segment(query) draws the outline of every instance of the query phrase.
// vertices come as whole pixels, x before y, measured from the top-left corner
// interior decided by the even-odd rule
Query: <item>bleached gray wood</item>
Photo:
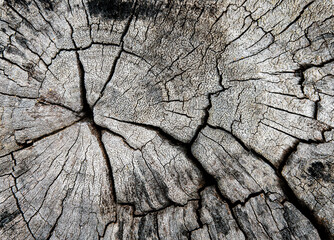
[[[205,235],[205,231],[207,231],[211,239],[245,239],[245,235],[239,227],[231,212],[232,210],[227,203],[221,200],[216,190],[212,187],[208,187],[201,193],[202,199],[202,206],[200,210],[200,217],[201,221],[207,229],[203,228],[204,232],[199,233]],[[197,237],[197,233],[194,238],[195,240]],[[201,239],[205,239],[203,235]]]
[[[253,198],[252,198],[243,206],[237,206],[233,209],[241,226],[249,237],[251,239],[320,239],[317,231],[303,215],[289,202],[280,203],[274,194],[267,196],[262,194]]]
[[[11,187],[11,192],[20,205],[21,214],[34,238],[41,239],[60,239],[77,238],[98,239],[98,236],[103,234],[106,224],[116,219],[115,206],[112,194],[111,184],[108,177],[108,172],[103,154],[100,149],[98,141],[92,133],[88,123],[78,123],[54,135],[44,138],[26,149],[13,153],[14,167],[10,176],[15,180]]]
[[[183,149],[169,143],[154,132],[147,130],[148,134],[140,127],[136,128],[144,134],[153,135],[153,138],[138,148],[134,149],[125,143],[123,139],[107,132],[103,134],[103,139],[109,157],[112,168],[114,180],[117,201],[120,203],[131,204],[135,205],[137,214],[160,209],[174,203],[184,205],[190,200],[199,198],[198,193],[199,188],[204,184],[203,176],[199,170],[186,155]]]
[[[219,188],[222,194],[233,202],[239,201],[244,202],[251,193],[259,192],[261,191],[278,193],[284,195],[279,183],[279,179],[272,168],[253,154],[244,149],[242,145],[228,133],[221,130],[207,127],[201,131],[198,138],[192,146],[192,150],[194,155],[208,172],[216,179]]]
[[[80,119],[80,115],[68,109],[48,102],[44,102],[43,100],[38,98],[34,99],[20,98],[22,97],[4,95],[0,94],[0,106],[2,111],[0,113],[1,120],[0,124],[1,128],[0,133],[0,155],[5,155],[20,148],[22,144],[26,143],[52,133],[72,124]]]
[[[196,201],[192,201],[183,206],[177,207],[171,206],[160,211],[142,216],[134,216],[133,208],[129,206],[124,206],[118,207],[118,212],[119,220],[115,223],[108,226],[106,233],[103,239],[180,239],[188,239],[190,233],[199,227],[197,220],[196,208],[198,208],[198,204]]]
[[[334,110],[333,66],[334,52],[334,4],[332,0],[206,0],[171,1],[167,0],[75,0],[71,1],[29,0],[0,0],[0,239],[275,239],[334,239],[333,222],[333,178],[332,173]]]
[[[283,170],[283,175],[287,180],[289,184],[299,198],[303,200],[322,223],[327,226],[331,233],[334,234],[334,221],[333,223],[334,215],[333,203],[334,189],[334,174],[333,170],[334,166],[334,147],[333,140],[329,142],[320,144],[300,144],[298,147],[296,152],[289,158],[287,163]]]

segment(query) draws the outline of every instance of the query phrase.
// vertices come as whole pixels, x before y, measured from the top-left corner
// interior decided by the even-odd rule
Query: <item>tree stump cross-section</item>
[[[195,240],[284,239],[334,239],[334,6],[333,0],[142,0],[1,0],[0,5],[0,240],[75,239],[191,239]]]

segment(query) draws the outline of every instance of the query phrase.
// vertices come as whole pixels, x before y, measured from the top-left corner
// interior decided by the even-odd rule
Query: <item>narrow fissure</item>
[[[19,201],[13,189],[15,186],[16,190],[18,190],[17,188],[16,177],[12,174],[11,174],[14,179],[14,184],[16,184],[12,187],[11,188],[12,194],[15,200],[17,208],[19,211],[22,217],[22,219],[26,225],[29,232],[33,238],[34,239],[36,240],[36,238],[33,233],[31,229],[30,228],[29,224],[24,215],[24,213],[21,208]]]
[[[316,229],[321,239],[325,240],[332,239],[332,237],[330,231],[304,202],[298,198],[292,189],[289,185],[287,181],[282,174],[282,171],[289,157],[297,150],[298,144],[296,144],[285,156],[281,164],[275,171],[280,180],[280,184],[284,193],[287,198],[287,200],[293,204],[311,223]]]
[[[239,228],[243,233],[246,239],[248,239],[247,235],[239,222],[232,209],[239,204],[243,205],[251,198],[263,193],[263,191],[250,194],[244,202],[238,201],[233,203],[227,198],[222,195],[219,189],[217,181],[211,174],[206,171],[198,159],[195,158],[192,153],[191,148],[198,136],[201,130],[205,128],[205,126],[209,126],[213,128],[219,128],[208,124],[209,112],[211,106],[211,96],[225,90],[221,90],[217,92],[209,95],[209,104],[205,111],[202,123],[197,129],[193,137],[189,143],[185,143],[176,139],[158,127],[134,122],[126,122],[128,123],[140,126],[157,132],[162,137],[172,144],[180,147],[184,149],[187,156],[203,175],[204,183],[202,187],[198,191],[199,197],[201,191],[208,186],[215,186],[217,192],[222,200],[226,202],[231,210],[231,213]],[[232,135],[245,149],[264,161],[266,163],[277,172],[276,173],[280,180],[281,186],[287,198],[313,225],[317,230],[322,240],[323,239],[330,239],[330,234],[328,229],[314,216],[309,208],[298,199],[282,175],[281,172],[286,163],[287,159],[296,150],[298,143],[288,150],[279,167],[275,167],[270,161],[255,151],[246,146],[241,139],[239,139]],[[83,110],[85,117],[91,124],[93,131],[98,140],[107,164],[114,199],[117,202],[111,164],[104,145],[102,141],[102,133],[105,129],[95,124],[92,108],[88,104],[84,79],[84,70],[78,54],[76,52],[78,61],[79,73],[81,81],[82,102]],[[199,199],[199,205],[196,211],[200,228],[203,228],[203,223],[200,221],[201,199]],[[135,217],[143,216],[141,214]]]
[[[121,57],[121,55],[124,50],[123,46],[124,44],[124,39],[130,27],[130,25],[133,19],[137,5],[137,0],[134,1],[131,11],[131,14],[128,20],[120,38],[120,41],[118,45],[120,48],[118,53],[112,65],[109,75],[100,92],[100,94],[98,98],[94,103],[92,106],[93,109],[95,106],[104,94],[106,88],[109,83],[112,79],[114,75],[116,68],[118,62]]]
[[[200,228],[202,228],[203,224],[200,219],[200,211],[202,207],[200,192],[208,186],[214,186],[220,198],[227,203],[231,211],[231,213],[239,228],[243,233],[246,239],[248,239],[248,237],[238,220],[233,211],[233,208],[238,205],[243,205],[252,198],[264,193],[264,191],[253,193],[246,198],[244,202],[238,201],[233,203],[228,198],[223,196],[219,189],[218,184],[214,176],[207,172],[198,159],[196,159],[192,153],[191,148],[193,144],[196,140],[200,132],[207,126],[214,128],[218,128],[208,124],[209,115],[209,111],[212,106],[211,101],[211,96],[220,93],[226,89],[223,89],[208,95],[209,103],[205,110],[205,114],[202,121],[202,124],[198,126],[194,135],[190,142],[185,143],[176,139],[158,127],[132,122],[126,122],[128,123],[140,126],[157,132],[162,137],[168,140],[171,144],[182,147],[184,149],[187,156],[203,175],[204,183],[198,191],[199,196],[198,205],[196,212]],[[242,140],[237,138],[232,133],[232,135],[245,149],[261,159],[274,169],[278,177],[279,177],[281,186],[287,198],[313,225],[317,230],[322,240],[323,239],[330,239],[331,236],[328,229],[314,216],[309,208],[300,200],[297,197],[281,173],[289,156],[297,149],[298,143],[288,150],[280,165],[276,167],[267,159],[255,151],[247,147]],[[90,124],[92,128],[92,132],[96,137],[98,141],[107,165],[109,178],[111,185],[113,197],[116,203],[117,202],[111,163],[102,139],[102,133],[105,129],[94,122],[94,118],[93,111],[87,100],[87,93],[85,83],[84,69],[78,53],[76,50],[80,81],[82,109],[85,118]],[[100,97],[105,90],[106,86],[113,77],[117,63],[123,50],[123,39],[129,27],[134,14],[133,12],[125,30],[122,35],[120,45],[121,49],[112,66],[108,80],[101,92]],[[304,73],[308,68],[322,66],[333,61],[332,59],[319,65],[303,66],[294,72],[301,78],[299,83],[304,94],[303,82],[305,82]],[[145,213],[145,215],[136,215],[136,217],[148,215],[150,213]],[[172,205],[169,205],[164,208],[170,207]],[[133,10],[136,8],[136,2]],[[97,100],[94,105],[98,102]]]
[[[330,59],[319,64],[308,64],[300,65],[300,67],[294,71],[296,77],[299,77],[300,79],[298,84],[301,86],[301,90],[304,95],[305,95],[304,91],[304,87],[303,84],[305,81],[305,74],[304,76],[305,71],[309,69],[314,67],[319,68],[324,67],[326,65],[334,62],[334,58],[332,59]]]
[[[303,142],[310,143],[306,141],[300,141],[287,150],[279,166],[275,167],[270,161],[260,154],[253,150],[248,148],[243,142],[231,133],[224,129],[218,128],[225,131],[231,134],[243,147],[245,149],[250,152],[270,166],[274,170],[280,181],[280,185],[288,201],[292,203],[311,223],[315,227],[319,234],[320,238],[324,240],[331,239],[331,235],[329,231],[313,213],[311,209],[301,200],[297,197],[282,174],[282,171],[288,160],[288,159],[297,149],[299,142]],[[209,126],[215,128],[219,127]]]
[[[114,180],[112,170],[112,168],[108,154],[104,144],[102,140],[102,134],[103,128],[102,128],[95,123],[94,120],[93,110],[90,106],[87,99],[87,93],[85,83],[85,75],[84,68],[79,55],[77,51],[76,53],[77,61],[80,80],[81,101],[82,107],[82,111],[84,115],[84,119],[88,122],[90,123],[91,130],[98,142],[107,166],[109,179],[111,186],[112,196],[114,201],[117,203],[116,192],[114,184]]]
[[[13,151],[14,152],[19,151],[32,146],[34,143],[39,141],[43,139],[54,135],[70,127],[83,120],[85,118],[81,118],[68,125],[58,129],[54,131],[47,134],[45,134],[39,137],[33,139],[27,140],[23,143],[21,143],[17,142],[18,145],[22,147],[21,148],[17,150]]]
[[[202,199],[201,192],[209,186],[214,186],[220,199],[228,204],[229,209],[239,228],[243,233],[246,239],[248,239],[246,232],[238,218],[233,210],[238,205],[244,206],[249,200],[262,194],[268,194],[264,190],[252,193],[243,201],[238,200],[233,202],[220,191],[218,182],[214,174],[209,173],[202,164],[200,160],[195,157],[192,152],[192,147],[194,143],[203,129],[208,126],[217,129],[223,130],[231,134],[242,147],[271,167],[275,172],[278,178],[286,199],[281,202],[289,201],[309,220],[319,233],[321,239],[332,239],[331,234],[327,228],[309,207],[305,204],[303,200],[299,199],[282,174],[282,170],[287,163],[291,155],[297,151],[299,143],[318,143],[322,141],[306,141],[298,139],[285,153],[278,165],[274,164],[268,159],[247,145],[232,132],[213,126],[208,123],[210,110],[212,106],[211,97],[225,90],[224,86],[222,90],[208,94],[209,104],[205,109],[201,124],[198,125],[192,138],[189,142],[184,142],[175,138],[173,134],[169,134],[159,127],[138,123],[119,120],[118,121],[137,125],[156,132],[159,136],[167,141],[171,144],[180,148],[186,155],[189,160],[201,173],[203,177],[203,181],[199,184],[197,192],[200,199],[194,199],[187,201],[198,201],[198,206],[196,209],[196,214],[198,219],[199,229],[206,225],[201,222],[200,218],[202,207]],[[72,36],[72,40],[75,48],[61,51],[74,51],[76,55],[80,81],[81,100],[82,110],[77,115],[79,119],[67,126],[35,139],[24,142],[19,144],[20,148],[10,153],[16,166],[16,163],[12,153],[31,146],[35,143],[34,142],[55,134],[81,121],[87,122],[90,128],[91,132],[96,138],[106,163],[113,199],[117,205],[129,205],[135,209],[135,205],[131,203],[127,204],[117,203],[116,193],[111,162],[105,145],[102,139],[103,133],[108,132],[122,138],[125,143],[132,149],[137,150],[127,143],[125,138],[121,134],[115,133],[107,128],[97,125],[94,120],[94,107],[103,95],[108,84],[113,78],[117,64],[121,56],[122,51],[127,52],[123,48],[124,39],[130,27],[133,20],[136,16],[137,3],[140,1],[134,0],[131,6],[127,12],[131,14],[121,35],[120,44],[111,44],[119,47],[120,50],[111,67],[108,79],[105,83],[99,97],[93,105],[89,105],[87,97],[87,90],[85,84],[85,71],[78,52],[80,50],[87,49],[94,43],[93,40],[88,47],[80,48],[77,47]],[[334,59],[330,59],[317,65],[313,64],[303,65],[298,69],[294,71],[295,75],[300,77],[299,85],[304,95],[305,71],[313,67],[322,67],[334,61]],[[311,1],[303,7],[297,16],[281,31],[278,34],[282,33],[298,22],[309,6],[316,1]],[[36,239],[32,233],[20,207],[17,195],[16,179],[13,173],[15,185],[11,187],[12,194],[16,201],[17,207],[33,238]],[[155,210],[139,215],[132,214],[133,217],[143,217],[150,213],[155,213],[171,206],[184,206],[173,203],[161,209]],[[13,12],[20,16],[30,27],[36,30],[32,24],[11,6],[9,5]],[[62,207],[60,216],[56,219],[56,223],[52,227],[47,239],[51,238],[59,219],[63,212]],[[70,108],[57,103],[49,103],[42,100],[41,104],[53,104],[71,111],[77,113]],[[314,101],[315,105],[313,118],[317,119],[319,101]],[[225,46],[227,46],[232,42],[241,37],[253,25],[251,24],[244,32]],[[158,238],[160,239],[158,225],[158,220],[156,217],[155,222],[157,229]],[[83,4],[87,19],[88,20],[87,7]],[[105,226],[104,235],[110,222]],[[71,36],[73,33],[73,27],[69,24],[71,28]],[[63,204],[68,194],[68,191],[62,202]],[[48,21],[42,16],[43,20],[48,23]],[[91,35],[92,27],[90,26],[90,37]],[[17,1],[25,4],[25,1]],[[188,237],[191,238],[191,230]],[[322,134],[329,129],[322,131]],[[69,5],[72,15],[71,5]],[[103,43],[96,44],[109,45]],[[49,24],[53,30],[53,27]]]
[[[121,44],[120,49],[113,63],[108,77],[101,90],[98,98],[94,103],[92,107],[93,109],[95,106],[104,94],[106,88],[109,83],[112,79],[114,75],[116,68],[118,62],[120,58],[123,51],[123,44]]]
[[[201,220],[201,216],[202,202],[202,198],[201,193],[205,188],[207,186],[204,186],[198,190],[199,199],[198,202],[198,208],[197,206],[196,211],[197,221],[199,225],[199,228],[203,228],[204,225],[202,221]],[[190,235],[191,237],[191,234]]]
[[[314,102],[314,105],[315,103],[313,117],[316,121],[318,118],[319,105],[320,99]]]
[[[243,141],[230,132],[222,128],[214,126],[209,124],[207,125],[214,129],[219,129],[228,133],[232,135],[238,142],[243,148],[257,157],[270,166],[275,172],[278,177],[280,182],[279,182],[282,189],[288,201],[292,203],[311,223],[315,227],[319,234],[320,238],[324,240],[331,239],[331,235],[329,231],[313,213],[311,209],[301,200],[297,197],[282,174],[282,171],[288,160],[288,159],[297,149],[299,142],[303,142],[310,143],[307,141],[299,141],[294,145],[286,151],[279,166],[275,167],[270,161],[263,156],[252,149],[248,148],[243,142]],[[234,207],[234,204],[229,205]]]
[[[29,232],[33,238],[33,239],[37,239],[36,238],[33,233],[31,229],[30,228],[29,223],[26,219],[20,205],[19,200],[16,195],[13,188],[15,187],[16,191],[18,191],[17,184],[17,177],[14,175],[15,167],[17,164],[16,160],[13,153],[10,153],[11,158],[13,162],[12,169],[12,173],[10,174],[14,180],[14,186],[11,187],[11,191],[13,196],[14,197],[17,208],[22,218],[26,225]]]
[[[58,217],[57,217],[55,222],[50,230],[48,235],[45,239],[47,240],[51,239],[56,228],[59,220],[61,217],[63,213],[64,207],[64,203],[68,196],[70,191],[72,190],[68,189],[65,196],[62,200],[61,205],[61,211]]]
[[[238,227],[242,232],[246,240],[248,240],[249,239],[247,234],[241,225],[241,224],[238,219],[233,210],[233,209],[237,204],[234,207],[234,205],[231,200],[227,198],[222,195],[219,189],[218,184],[215,184],[215,188],[217,193],[221,200],[225,201],[227,204],[230,210],[232,216],[236,223]],[[248,199],[247,202],[250,198],[250,197],[246,199]],[[244,205],[246,202],[245,200]]]

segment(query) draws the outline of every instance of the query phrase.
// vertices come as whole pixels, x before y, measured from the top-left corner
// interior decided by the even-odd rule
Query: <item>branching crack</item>
[[[84,68],[79,56],[78,52],[76,52],[77,61],[80,80],[81,99],[82,103],[82,111],[84,114],[84,119],[90,123],[91,131],[92,133],[96,138],[99,144],[108,169],[108,174],[111,187],[112,196],[113,200],[117,202],[113,176],[112,172],[112,168],[109,157],[107,153],[106,149],[102,140],[102,134],[103,128],[99,126],[94,122],[94,118],[93,111],[89,104],[87,100],[87,93],[85,85],[85,75]]]
[[[21,208],[19,201],[15,193],[13,188],[15,187],[11,187],[11,190],[16,203],[16,205],[22,217],[22,218],[26,225],[29,232],[33,238],[34,239],[36,240],[36,238],[33,233],[31,229],[30,228],[29,224],[25,217],[24,213]],[[18,191],[17,185],[16,182],[16,177],[12,174],[11,174],[14,179],[14,180],[16,191]],[[14,161],[14,158],[13,159]]]
[[[315,2],[313,1],[310,2],[303,7],[301,11],[296,18],[287,25],[279,34],[281,34],[291,27],[294,24],[300,19],[302,15],[309,6]]]
[[[117,64],[120,58],[123,51],[123,43],[121,43],[121,47],[112,65],[109,75],[100,92],[100,94],[98,98],[94,103],[92,106],[92,110],[104,94],[107,86],[109,84],[113,77],[116,69]]]
[[[18,97],[24,99],[37,100],[41,104],[58,106],[70,111],[76,116],[75,121],[67,126],[58,129],[52,132],[34,139],[30,139],[25,142],[17,142],[19,149],[11,152],[11,155],[15,166],[16,164],[13,152],[20,151],[28,147],[32,146],[35,142],[56,134],[65,129],[74,125],[81,121],[85,122],[89,125],[91,132],[96,138],[108,170],[108,175],[111,191],[110,196],[117,206],[127,205],[135,209],[135,203],[118,203],[116,193],[112,165],[105,145],[103,141],[103,134],[107,132],[121,138],[126,145],[133,150],[138,151],[142,150],[134,147],[129,144],[126,137],[119,133],[114,132],[106,127],[99,126],[94,119],[94,108],[100,101],[106,93],[111,82],[115,79],[119,72],[120,61],[123,61],[123,54],[129,54],[136,57],[149,64],[153,68],[156,63],[153,66],[144,59],[150,59],[148,55],[138,56],[143,53],[137,53],[137,49],[126,50],[127,36],[133,25],[136,32],[139,28],[140,29],[142,23],[139,17],[142,6],[140,0],[126,1],[119,1],[128,3],[125,16],[122,20],[122,28],[119,33],[120,37],[118,43],[109,43],[98,40],[94,42],[92,36],[93,24],[98,25],[98,32],[104,23],[102,19],[98,19],[99,23],[91,23],[90,21],[95,21],[94,17],[89,15],[89,2],[81,1],[81,6],[83,6],[85,20],[89,29],[89,36],[91,41],[83,47],[77,46],[73,36],[74,26],[65,18],[71,30],[71,35],[70,39],[73,43],[68,46],[63,46],[53,51],[50,46],[59,40],[51,39],[47,31],[43,32],[38,23],[33,21],[37,19],[31,19],[23,14],[24,13],[16,4],[25,5],[26,9],[30,11],[27,1],[23,0],[13,1],[6,1],[9,13],[8,16],[12,15],[13,19],[17,18],[21,21],[18,25],[24,24],[28,26],[31,31],[39,32],[49,38],[52,43],[49,44],[51,57],[51,62],[46,64],[41,56],[40,52],[26,46],[28,53],[38,58],[41,63],[45,65],[47,69],[53,62],[57,55],[63,51],[72,51],[75,53],[80,81],[81,105],[82,107],[80,111],[76,111],[61,103],[53,103],[38,97],[25,96],[17,96],[10,93],[0,92],[0,95],[4,95],[12,97]],[[318,140],[303,140],[278,128],[271,126],[260,121],[259,124],[263,124],[276,130],[292,138],[294,143],[287,149],[285,151],[278,164],[275,164],[264,156],[258,151],[248,145],[246,141],[237,134],[235,135],[233,130],[229,131],[218,126],[213,126],[209,123],[210,111],[212,111],[212,98],[216,96],[227,89],[222,84],[222,74],[219,72],[218,61],[217,59],[216,66],[220,88],[218,91],[213,92],[214,90],[207,94],[207,98],[208,104],[200,109],[202,111],[201,120],[194,130],[194,133],[190,139],[183,141],[176,138],[173,132],[166,132],[164,128],[159,125],[151,125],[144,123],[140,123],[130,120],[117,119],[117,117],[111,117],[105,116],[106,118],[144,128],[155,132],[160,137],[179,150],[186,155],[187,159],[200,171],[203,180],[198,184],[197,189],[198,197],[196,196],[189,200],[185,205],[181,205],[168,198],[168,191],[165,189],[161,189],[168,201],[162,208],[152,210],[143,212],[143,214],[131,214],[131,217],[146,217],[146,215],[151,214],[155,217],[153,225],[156,225],[156,229],[158,237],[160,240],[159,231],[158,213],[169,207],[183,207],[191,201],[198,203],[197,207],[195,210],[199,227],[193,230],[189,231],[187,237],[191,240],[191,233],[196,230],[207,226],[202,222],[201,215],[203,208],[202,203],[202,193],[204,189],[210,186],[214,187],[221,200],[227,203],[229,209],[239,228],[243,233],[246,239],[252,238],[246,234],[245,228],[242,227],[241,220],[236,215],[235,211],[239,205],[243,206],[251,199],[262,195],[269,196],[270,192],[265,190],[257,192],[253,192],[246,197],[244,201],[238,200],[233,202],[229,197],[221,193],[224,191],[220,191],[216,173],[211,174],[201,162],[193,154],[192,149],[200,134],[206,126],[214,129],[218,129],[226,132],[232,136],[250,155],[262,160],[264,165],[267,164],[273,169],[279,180],[279,183],[283,191],[285,199],[281,201],[281,205],[286,201],[291,202],[311,223],[316,229],[322,239],[331,239],[331,234],[324,223],[316,215],[311,208],[307,206],[303,200],[299,199],[282,174],[283,169],[291,157],[298,149],[299,143],[305,143],[309,144],[325,142],[324,132],[329,130],[329,126],[322,131],[322,140],[320,136]],[[253,29],[260,29],[264,32],[263,36],[248,48],[246,52],[251,50],[262,43],[267,37],[270,37],[268,44],[243,58],[235,60],[229,63],[240,63],[240,67],[242,67],[242,61],[251,57],[261,54],[275,43],[275,37],[271,31],[265,31],[264,27],[260,27],[259,20],[265,17],[268,13],[280,7],[283,1],[278,1],[272,9],[265,11],[259,18],[254,19],[252,15],[256,10],[248,11],[244,5],[249,4],[246,0],[239,6],[234,4],[230,4],[226,7],[226,11],[222,12],[211,26],[206,38],[210,38],[210,43],[208,48],[206,48],[202,60],[207,55],[207,51],[213,51],[216,47],[218,49],[213,42],[210,35],[214,36],[214,28],[229,11],[236,11],[231,8],[243,8],[250,14],[240,19],[244,21],[239,34],[230,41],[225,44],[223,39],[220,44],[222,49],[220,53],[225,52],[232,55],[233,49],[229,50],[235,42],[245,42],[245,35],[247,40],[249,39],[249,35],[258,34]],[[100,91],[97,92],[99,95],[95,102],[89,104],[85,80],[85,71],[84,66],[80,58],[79,51],[88,50],[93,44],[99,44],[105,46],[113,46],[117,48],[118,52],[112,63],[109,65],[110,70],[109,74]],[[327,64],[333,63],[334,59],[330,59],[319,64],[309,64],[299,65],[299,68],[293,71],[276,71],[272,72],[267,69],[266,72],[260,72],[270,76],[278,76],[282,74],[295,74],[299,79],[300,90],[305,96],[299,97],[289,93],[292,93],[268,92],[274,94],[280,94],[283,96],[287,96],[306,100],[307,96],[305,86],[305,81],[307,81],[305,73],[308,69],[315,67],[319,68],[323,67]],[[161,34],[173,35],[180,27],[183,31],[182,34],[186,34],[186,23],[188,15],[194,10],[187,7],[185,13],[181,9],[177,12],[177,16],[172,16],[172,6],[178,3],[173,3],[173,1],[168,1],[166,8],[169,12],[162,15],[163,21],[169,20],[171,25],[171,30]],[[316,6],[311,5],[317,2],[313,0],[305,2],[299,9],[301,10],[294,15],[290,21],[284,24],[283,28],[277,35],[284,33],[288,35],[288,32],[292,31],[294,26],[301,22],[308,11],[309,6],[314,7]],[[293,114],[301,118],[307,118],[308,121],[317,122],[318,114],[319,102],[322,100],[314,101],[314,112],[310,114],[306,115],[289,111],[279,107],[263,104],[261,105],[276,110],[275,112],[282,111],[288,114]],[[29,226],[30,220],[26,219],[19,202],[20,196],[17,187],[16,178],[19,178],[13,172],[7,175],[14,178],[15,185],[10,188],[13,196],[16,202],[17,208],[32,237],[36,239],[32,231]],[[34,0],[34,2],[37,8],[36,13],[39,17],[40,20],[44,21],[46,28],[50,28],[55,34],[61,35],[56,28],[58,27],[58,22],[54,23],[50,21],[49,15],[43,13],[42,4]],[[59,227],[58,221],[62,216],[67,199],[73,189],[68,189],[65,195],[62,196],[61,203],[61,211],[59,216],[57,216],[54,224],[48,234],[47,239],[52,238]],[[268,79],[251,76],[244,79],[240,78],[237,73],[234,80],[233,78],[227,80],[232,86],[246,83],[251,85],[254,81],[257,82],[267,81]],[[195,22],[191,27],[192,31],[190,37],[194,43],[197,41],[195,31],[197,31],[197,24],[201,24],[206,9],[203,7],[196,16]],[[172,68],[177,67],[183,68],[182,61],[186,61],[186,57],[190,56],[198,48],[203,44],[201,43],[187,54],[184,58],[180,59],[181,55],[174,60],[170,66],[169,70],[174,71]],[[15,61],[5,59],[1,49],[0,51],[2,56],[0,58],[9,63],[18,67],[26,73],[30,72]],[[148,34],[152,34],[154,39],[155,35],[156,34],[150,22],[147,28],[144,41],[148,41]],[[184,117],[191,118],[189,115],[183,113],[182,111],[170,110],[165,110],[165,112],[169,111],[170,112]],[[158,17],[162,11],[159,4],[159,11],[155,12],[154,17],[153,25],[158,24]],[[78,6],[72,5],[67,1],[68,7],[73,17],[75,17],[75,8]],[[8,41],[10,42],[9,46],[13,46],[15,35],[4,34],[9,36]],[[116,220],[105,224],[103,234],[98,237],[103,237],[106,233],[108,226],[116,221]],[[111,32],[115,31],[114,24],[119,24],[119,19],[113,20],[109,19],[113,24]],[[185,101],[176,99],[167,102],[177,102],[181,105],[182,101],[183,103],[182,109],[185,107]],[[258,65],[268,60],[277,58],[278,56],[275,57],[269,56],[266,60],[257,62]],[[184,22],[180,25],[177,20],[185,14]],[[11,29],[23,36],[16,27],[12,23]],[[239,101],[237,105],[238,112],[242,107],[241,100],[238,98]],[[132,40],[137,41],[141,33],[138,31],[138,34]],[[155,178],[153,171],[152,174],[159,187],[159,179]],[[306,33],[306,37],[310,46],[312,43]],[[148,167],[151,171],[149,164],[143,156],[143,158]],[[188,68],[179,74],[180,76],[185,73],[188,69]],[[177,51],[170,53],[177,57]],[[236,44],[241,48],[238,50],[242,50],[243,45]],[[42,49],[46,56],[48,50]],[[210,16],[216,14],[210,10]],[[162,41],[160,38],[160,46],[164,46]],[[279,55],[283,59],[285,52]],[[54,12],[60,19],[59,12]],[[326,21],[334,16],[332,16],[323,21]],[[299,127],[291,126],[299,130]],[[10,25],[10,23],[3,21],[8,25]],[[176,74],[171,80],[178,76]],[[263,227],[264,230],[268,233],[265,227]],[[280,24],[283,20],[275,24]],[[299,87],[298,85],[298,92],[300,95]],[[216,2],[217,6],[221,3]],[[183,3],[179,6],[185,6]],[[166,24],[166,22],[162,22],[161,24]],[[292,36],[289,42],[292,42]],[[11,6],[11,2],[15,5]],[[198,7],[194,5],[194,9]],[[226,59],[218,59],[224,61]],[[48,192],[45,193],[44,200],[46,195]],[[98,33],[96,38],[99,38]],[[166,38],[164,41],[170,39]],[[262,225],[260,221],[257,222]],[[147,50],[145,45],[145,49],[143,50]],[[231,124],[237,122],[237,120]]]
[[[299,142],[303,142],[310,143],[306,141],[300,141],[296,142],[293,146],[286,151],[279,166],[275,167],[270,161],[263,156],[252,149],[246,146],[243,141],[230,132],[222,128],[214,126],[208,124],[209,127],[222,130],[232,135],[244,149],[250,152],[270,166],[275,172],[279,179],[282,190],[288,201],[292,203],[312,224],[317,230],[322,240],[323,239],[330,239],[330,233],[324,224],[321,223],[321,222],[307,205],[303,201],[299,199],[288,184],[286,180],[282,175],[282,170],[289,158],[297,149]],[[230,206],[234,207],[234,203],[231,203],[231,201],[225,198],[224,200],[228,202]],[[247,199],[249,200],[253,195],[261,194],[261,192],[257,193],[252,193]],[[243,204],[248,201],[246,201],[243,203],[237,200],[237,204]]]
[[[300,80],[298,84],[301,86],[301,89],[304,95],[305,95],[304,91],[304,87],[303,83],[305,82],[305,74],[304,76],[305,71],[311,68],[315,67],[319,68],[324,67],[324,66],[333,62],[334,62],[334,58],[333,58],[318,64],[306,64],[300,65],[300,67],[294,71],[295,75],[300,78]]]

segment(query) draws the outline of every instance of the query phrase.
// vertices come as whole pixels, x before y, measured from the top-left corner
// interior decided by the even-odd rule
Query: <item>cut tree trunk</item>
[[[0,239],[26,240],[31,239],[229,239],[334,239],[334,0],[132,0],[1,0],[0,8]]]

